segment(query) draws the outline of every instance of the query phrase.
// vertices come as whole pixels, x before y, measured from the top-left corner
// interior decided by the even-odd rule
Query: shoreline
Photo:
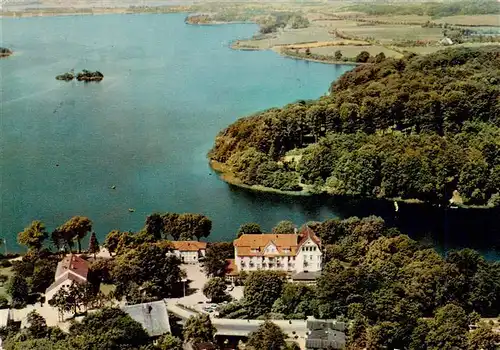
[[[228,169],[228,167],[224,164],[209,158],[209,166],[218,174],[220,179],[230,185],[259,192],[263,192],[274,193],[293,196],[299,196],[308,197],[318,195],[326,195],[330,197],[336,197],[325,191],[318,193],[313,193],[304,189],[300,191],[285,191],[267,187],[260,185],[248,185],[243,183],[240,179],[236,177],[234,173]],[[352,196],[353,199],[380,200],[391,202],[402,203],[416,205],[426,205],[436,207],[441,207],[454,210],[461,209],[491,210],[500,209],[500,207],[494,207],[486,205],[467,205],[454,203],[455,208],[450,204],[426,202],[422,200],[414,198],[402,199],[404,198],[380,198],[360,197]]]
[[[346,65],[357,66],[362,65],[367,63],[349,62],[333,60],[323,60],[311,58],[303,57],[296,56],[287,54],[282,52],[278,52],[279,55],[286,58],[291,59],[298,60],[307,61],[326,64],[337,65]]]
[[[3,11],[0,15],[0,18],[21,18],[44,17],[76,16],[104,15],[117,14],[158,14],[181,13],[190,11],[190,6],[166,5],[162,6],[146,7],[141,8],[121,7],[83,8],[70,8],[66,7],[56,8],[46,8],[37,10],[35,9],[25,9],[17,11],[7,10]]]
[[[49,8],[38,10],[28,9],[17,11],[5,11],[0,14],[0,18],[19,18],[48,17],[77,16],[110,15],[117,14],[121,15],[138,14],[160,14],[183,13],[191,13],[191,6],[167,5],[162,6],[137,8],[124,7],[104,8],[84,8],[80,9],[70,8]],[[235,43],[240,40],[235,40],[229,45],[229,49],[243,51],[273,51],[283,57],[290,59],[327,64],[334,65],[347,65],[356,66],[361,65],[361,63],[330,60],[323,60],[286,54],[282,51],[280,46],[276,46],[269,48],[235,47]],[[249,21],[230,21],[226,22],[220,21],[216,21],[200,23],[194,23],[189,20],[190,16],[186,16],[184,23],[194,26],[215,26],[237,24],[256,24],[255,22]]]
[[[300,191],[285,191],[277,189],[267,187],[259,185],[248,185],[243,183],[240,179],[235,176],[233,172],[229,171],[225,164],[210,159],[209,164],[210,168],[214,170],[217,174],[221,180],[230,185],[254,191],[273,193],[288,195],[293,196],[301,196],[306,197],[314,195],[309,192],[304,190]]]

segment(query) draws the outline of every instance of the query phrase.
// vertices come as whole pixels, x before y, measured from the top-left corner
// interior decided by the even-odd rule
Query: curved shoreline
[[[210,159],[209,162],[209,166],[218,174],[220,179],[230,185],[255,191],[276,193],[286,195],[297,196],[301,196],[305,197],[314,195],[314,194],[304,190],[300,191],[285,191],[277,189],[267,187],[259,185],[249,185],[245,184],[230,171],[225,164],[218,162],[214,160]]]
[[[286,195],[307,197],[324,194],[333,197],[337,197],[326,192],[318,193],[313,193],[304,189],[300,191],[285,191],[259,185],[250,185],[244,184],[242,180],[236,177],[234,173],[224,164],[209,158],[209,166],[218,174],[220,179],[230,185],[259,192],[268,192]],[[500,209],[500,207],[494,207],[486,205],[468,205],[453,203],[456,207],[453,207],[452,204],[445,205],[442,203],[438,203],[426,202],[422,200],[414,198],[405,199],[401,198],[375,198],[367,197],[349,196],[345,195],[340,197],[350,197],[354,199],[379,200],[390,202],[398,202],[408,204],[427,205],[432,206],[447,207],[451,209],[478,209],[487,210]]]

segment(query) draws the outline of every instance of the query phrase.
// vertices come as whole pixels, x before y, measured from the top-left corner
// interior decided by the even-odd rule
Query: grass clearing
[[[420,40],[431,41],[438,41],[443,38],[442,28],[423,28],[418,25],[387,25],[359,25],[355,27],[351,26],[339,27],[336,29],[350,36],[354,36],[361,39],[370,39],[378,41],[383,44],[389,44],[395,41]]]
[[[106,284],[102,283],[100,286],[100,290],[103,294],[108,295],[110,294],[108,293],[114,292],[116,290],[116,286],[113,284]]]
[[[464,25],[479,26],[483,25],[488,26],[496,26],[500,27],[500,16],[493,14],[489,14],[485,15],[465,15],[445,17],[433,20],[434,22],[439,23],[446,23],[458,25]]]
[[[9,278],[14,274],[13,269],[12,267],[3,267],[5,268],[0,268],[0,274],[8,276]],[[7,282],[2,285],[0,283],[0,295],[4,295],[8,297],[6,290],[6,287],[8,282]]]
[[[396,49],[402,52],[405,51],[412,52],[423,55],[433,53],[448,48],[449,46],[424,46],[420,47],[399,47]],[[465,44],[460,44],[451,46],[452,47],[475,47],[488,46],[492,45],[494,46],[498,46],[500,51],[500,44],[496,43],[463,43]]]
[[[320,47],[311,49],[311,53],[323,55],[333,56],[337,50],[340,50],[344,58],[345,57],[349,57],[349,58],[357,56],[360,52],[365,51],[369,52],[373,56],[377,55],[378,53],[382,52],[388,57],[399,58],[403,56],[401,53],[391,50],[383,46],[349,46],[336,46]]]

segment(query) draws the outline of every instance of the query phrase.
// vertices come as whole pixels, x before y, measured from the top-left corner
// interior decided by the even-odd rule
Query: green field
[[[374,56],[381,52],[382,52],[388,57],[392,57],[399,58],[403,56],[401,53],[391,50],[382,46],[329,46],[325,47],[314,48],[310,51],[315,54],[333,56],[337,50],[340,50],[344,57],[354,57],[358,55],[362,51],[366,51],[370,53],[370,55]]]

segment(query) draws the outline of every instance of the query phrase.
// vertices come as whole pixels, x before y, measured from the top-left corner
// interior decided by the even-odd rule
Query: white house
[[[68,254],[58,263],[55,275],[54,281],[47,289],[45,293],[45,298],[46,302],[50,301],[53,297],[61,288],[70,286],[73,282],[80,283],[86,283],[89,269],[88,262],[80,257],[72,254]]]
[[[268,270],[278,270],[290,272],[313,272],[320,271],[322,267],[322,257],[321,244],[320,240],[310,228],[306,226],[299,231],[292,234],[244,234],[234,241],[235,257],[234,263],[238,272],[243,271]]]
[[[180,258],[183,263],[188,263],[193,264],[198,262],[200,258],[205,256],[207,243],[206,242],[192,241],[173,241],[172,244],[174,248],[174,254]]]

